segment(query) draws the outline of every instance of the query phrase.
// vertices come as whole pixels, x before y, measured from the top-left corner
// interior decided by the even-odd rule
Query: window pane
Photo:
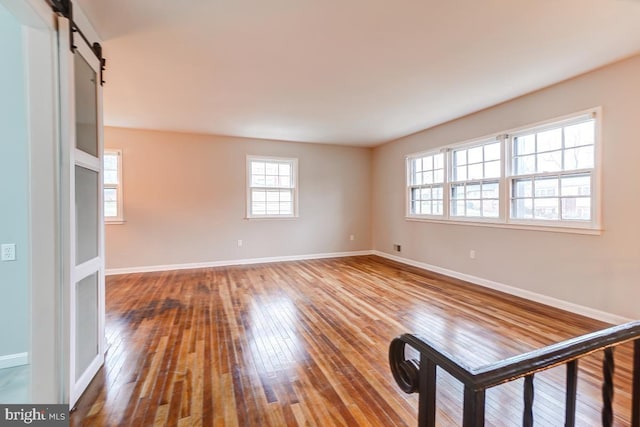
[[[561,182],[561,195],[564,196],[587,196],[591,194],[590,188],[591,186],[591,179],[589,175],[579,175],[575,176],[570,176],[562,177]]]
[[[265,186],[266,182],[266,180],[264,175],[252,175],[251,180],[251,186]]]
[[[467,180],[467,166],[459,166],[454,169],[454,180],[457,181],[462,181]]]
[[[104,173],[104,183],[106,184],[117,185],[118,183],[118,172],[116,171],[111,171],[105,170]]]
[[[292,206],[291,202],[280,202],[280,214],[285,215],[291,215],[292,213]]]
[[[431,202],[429,201],[422,201],[421,204],[421,214],[431,214]]]
[[[252,200],[255,202],[262,202],[266,201],[266,191],[262,190],[254,190],[256,189],[252,190]]]
[[[117,170],[117,154],[104,153],[103,159],[104,165],[104,169],[107,170]]]
[[[477,199],[481,198],[480,188],[481,190],[481,188],[479,184],[475,184],[473,185],[467,185],[466,188],[466,198],[469,199]]]
[[[273,175],[266,175],[265,178],[265,183],[264,185],[268,187],[276,187],[278,182],[278,177]]]
[[[480,146],[479,147],[475,147],[468,150],[468,163],[470,164],[475,163],[479,163],[483,161],[483,148],[484,147]]]
[[[588,197],[580,197],[578,198],[562,198],[562,220],[591,220],[591,199]]]
[[[526,199],[516,199],[512,200],[512,204],[511,217],[521,219],[529,219],[533,218],[533,199],[528,198]]]
[[[279,179],[279,187],[290,187],[291,185],[291,178],[288,176],[280,176]]]
[[[265,173],[265,162],[253,161],[251,163],[251,174],[254,175],[264,175]]]
[[[433,171],[423,172],[423,183],[425,184],[429,184],[433,183]]]
[[[498,142],[495,143],[484,145],[484,161],[499,160],[501,156],[500,155],[500,146],[502,145]]]
[[[594,150],[593,146],[587,146],[583,147],[574,149],[569,149],[565,151],[565,170],[582,169],[594,168]]]
[[[485,198],[498,199],[499,197],[499,184],[497,183],[483,183],[482,186],[482,197]]]
[[[444,158],[443,154],[438,154],[433,156],[434,162],[434,169],[443,169],[444,165]]]
[[[252,214],[257,215],[265,215],[266,213],[266,203],[262,202],[253,202],[252,205]]]
[[[416,185],[422,185],[423,183],[423,173],[421,172],[419,172],[415,174],[415,178],[413,184]]]
[[[265,173],[268,175],[277,175],[278,173],[278,164],[276,163],[266,163],[265,168]]]
[[[514,155],[520,156],[528,154],[531,154],[535,152],[535,135],[531,134],[531,135],[520,136],[515,138],[514,147]]]
[[[422,171],[422,158],[417,158],[412,160],[413,164],[413,168],[414,172],[418,172]]]
[[[547,178],[543,179],[535,179],[535,198],[544,197],[555,197],[559,195],[558,190],[558,178]]]
[[[290,191],[280,191],[280,201],[283,202],[288,202],[292,201],[292,192]]]
[[[420,199],[423,200],[430,200],[431,198],[431,188],[424,188],[421,190],[421,194]]]
[[[432,195],[433,199],[443,200],[443,188],[441,187],[433,187],[432,190]]]
[[[481,163],[479,164],[473,164],[468,166],[468,179],[471,180],[475,180],[482,179],[483,177],[483,164]]]
[[[459,150],[454,152],[454,165],[458,166],[467,164],[467,150]]]
[[[453,216],[464,216],[465,214],[465,204],[464,200],[460,201],[461,200],[457,200],[452,202],[451,207],[452,205],[451,214]]]
[[[537,172],[553,172],[562,170],[562,151],[554,151],[552,152],[538,154],[537,159]]]
[[[452,199],[464,199],[465,196],[464,191],[465,190],[464,185],[453,185],[451,188]]]
[[[470,200],[472,201],[467,201],[466,208],[466,216],[480,217],[481,215],[481,201],[479,200]]]
[[[279,201],[279,192],[272,191],[268,191],[266,194],[266,201],[269,202],[275,202]]]
[[[427,156],[422,159],[422,166],[423,170],[433,170],[433,157],[431,156]]]
[[[518,175],[530,174],[535,172],[535,155],[529,155],[525,156],[514,158],[514,173]]]
[[[558,128],[538,133],[537,136],[537,152],[542,152],[549,151],[558,150],[562,148],[562,128]]]
[[[113,201],[105,201],[104,206],[104,216],[107,218],[117,217],[118,216],[117,207],[117,202]]]
[[[443,169],[439,169],[439,170],[434,171],[434,177],[433,179],[434,183],[443,183],[444,181],[444,171]]]
[[[284,176],[290,176],[291,174],[291,168],[290,164],[286,163],[281,163],[278,165],[279,171],[279,175]]]
[[[497,161],[493,161],[485,163],[485,170],[484,177],[487,178],[499,178],[501,175],[501,171],[500,162],[499,160]]]
[[[585,145],[594,145],[595,127],[595,120],[590,120],[590,121],[570,126],[564,127],[565,143],[565,147],[573,147]]]
[[[279,212],[279,203],[277,202],[267,202],[266,207],[268,216],[269,215],[277,215]]]
[[[513,197],[521,198],[522,197],[532,197],[532,180],[527,179],[525,180],[514,180],[513,185]]]
[[[441,201],[434,201],[432,205],[432,213],[435,215],[442,215],[443,213],[443,202]]]
[[[485,217],[498,217],[499,215],[499,201],[497,200],[483,200],[482,205],[482,216]]]
[[[559,220],[559,198],[543,198],[541,199],[534,199],[534,219],[553,220]]]

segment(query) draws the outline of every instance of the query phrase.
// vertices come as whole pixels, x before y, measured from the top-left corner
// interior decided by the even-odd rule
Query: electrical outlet
[[[350,241],[354,241],[355,239],[355,237],[352,233],[349,237]]]
[[[16,259],[16,247],[15,243],[10,243],[8,244],[2,244],[0,248],[1,257],[1,261],[15,261]]]
[[[242,247],[243,245],[243,241],[239,239],[237,242],[238,247]]]
[[[396,252],[401,252],[401,245],[397,244],[395,244],[394,243],[393,248]]]
[[[469,254],[470,259],[475,259],[476,257],[476,252],[475,250],[471,250],[470,249]]]

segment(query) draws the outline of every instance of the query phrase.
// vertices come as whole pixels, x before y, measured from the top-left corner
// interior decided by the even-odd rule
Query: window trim
[[[413,221],[517,229],[586,234],[602,234],[602,202],[602,106],[592,108],[514,128],[458,143],[450,144],[432,149],[409,154],[405,156],[406,179],[405,184],[405,220]],[[545,173],[526,175],[512,175],[512,140],[520,135],[568,126],[583,121],[587,115],[594,118],[594,164],[592,168],[553,172],[548,174],[559,176],[588,172],[592,175],[591,188],[591,221],[524,219],[511,218],[512,187],[514,179],[533,175],[539,176]],[[466,149],[493,141],[499,141],[501,145],[501,175],[498,181],[500,186],[499,195],[499,217],[494,218],[451,216],[450,212],[453,165],[453,150]],[[411,184],[411,160],[423,156],[441,153],[445,154],[444,210],[442,216],[411,214],[410,198]]]
[[[276,219],[280,220],[287,219],[295,219],[299,217],[299,200],[298,193],[299,189],[298,180],[298,158],[273,156],[247,155],[246,158],[245,175],[246,181],[245,190],[246,194],[245,219],[252,220],[265,220]],[[291,164],[292,172],[292,187],[290,188],[292,195],[292,209],[293,213],[290,215],[275,215],[271,214],[261,215],[256,215],[251,212],[251,192],[252,188],[280,189],[286,189],[279,187],[251,187],[251,161],[263,161],[267,162],[271,161],[288,162]]]
[[[105,224],[123,224],[125,221],[124,217],[123,184],[122,178],[123,172],[123,162],[122,149],[109,149],[105,148],[103,151],[103,158],[105,154],[117,154],[118,164],[118,184],[105,184],[103,178],[103,194],[105,189],[116,189],[117,197],[117,205],[118,215],[115,217],[110,217],[104,216],[104,220]]]

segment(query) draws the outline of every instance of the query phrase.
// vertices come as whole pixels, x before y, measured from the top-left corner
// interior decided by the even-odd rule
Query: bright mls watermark
[[[46,405],[28,405],[12,404],[10,405],[0,405],[0,427],[11,426],[24,426],[57,427],[69,427],[69,406],[64,404]]]

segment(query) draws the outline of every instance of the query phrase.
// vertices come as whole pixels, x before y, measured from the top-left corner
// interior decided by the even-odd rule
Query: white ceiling
[[[104,97],[105,125],[311,142],[372,146],[442,123],[549,85],[625,57],[640,53],[640,0],[198,0],[76,0],[101,35],[107,61]]]

